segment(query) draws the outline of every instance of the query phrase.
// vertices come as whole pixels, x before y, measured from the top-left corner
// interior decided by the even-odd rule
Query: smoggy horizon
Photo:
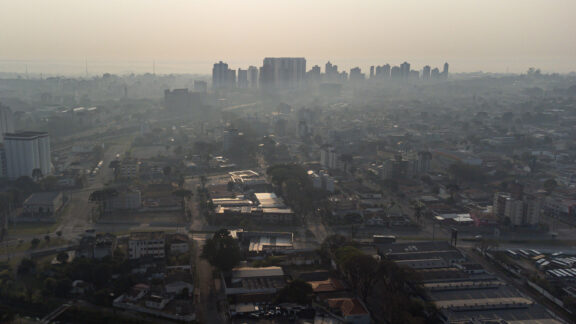
[[[453,72],[470,72],[521,73],[534,66],[547,73],[576,71],[576,23],[570,15],[576,11],[576,2],[568,0],[496,1],[459,1],[455,0],[425,1],[313,1],[275,2],[252,0],[242,2],[228,1],[161,2],[128,0],[119,2],[57,0],[49,2],[34,0],[23,2],[0,0],[4,9],[0,14],[0,45],[0,72],[46,74],[85,75],[85,63],[87,59],[89,74],[114,73],[151,73],[154,60],[157,74],[182,73],[209,74],[213,63],[221,60],[229,63],[232,68],[245,68],[249,65],[260,66],[264,57],[307,57],[308,68],[317,64],[322,67],[329,60],[345,71],[357,66],[366,71],[370,65],[412,63],[417,70],[426,65],[439,66],[448,61]]]

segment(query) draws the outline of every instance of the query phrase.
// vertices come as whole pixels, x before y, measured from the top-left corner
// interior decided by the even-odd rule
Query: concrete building
[[[6,174],[9,179],[13,180],[23,176],[32,177],[34,170],[39,169],[43,177],[51,174],[51,151],[48,133],[42,132],[28,132],[8,133],[4,133],[4,146],[6,158]]]
[[[385,65],[376,67],[375,77],[379,79],[386,79],[390,78],[391,70],[391,66],[388,64]]]
[[[23,204],[23,209],[22,216],[28,218],[50,218],[54,217],[56,212],[62,207],[63,203],[63,196],[61,192],[42,192],[40,193],[34,193],[28,198],[27,198]]]
[[[302,85],[306,74],[306,58],[265,58],[260,72],[260,86],[264,89],[283,89],[296,88]]]
[[[238,141],[241,134],[236,128],[228,128],[223,131],[222,138],[223,145],[222,143],[223,150],[226,154],[227,153],[235,146]]]
[[[265,255],[266,254],[276,254],[290,252],[294,250],[293,239],[293,233],[287,232],[272,232],[240,231],[236,233],[242,248],[252,257]]]
[[[7,133],[13,133],[14,131],[14,126],[13,115],[11,110],[8,106],[2,105],[0,102],[0,143],[2,143],[4,139],[4,134]]]
[[[113,210],[136,210],[142,208],[142,199],[140,190],[134,189],[129,189],[127,190],[121,191],[118,195],[112,198],[109,207]]]
[[[171,254],[179,254],[186,253],[189,251],[190,247],[189,240],[186,234],[176,233],[167,236],[168,248]]]
[[[194,89],[196,92],[200,92],[204,93],[207,92],[208,86],[206,81],[196,80],[194,82]]]
[[[311,70],[307,72],[307,80],[313,82],[320,82],[321,80],[321,70],[320,66],[316,65],[312,67]]]
[[[393,66],[391,69],[390,77],[395,80],[396,80],[400,79],[402,75],[401,72],[401,68],[397,66]]]
[[[0,143],[0,178],[7,177],[7,166],[5,150],[3,144]]]
[[[431,78],[434,79],[439,79],[440,77],[440,72],[438,68],[435,68],[431,70]]]
[[[360,81],[365,80],[365,74],[360,71],[362,70],[358,67],[354,67],[356,68],[352,68],[350,71],[349,77],[351,81]]]
[[[422,79],[425,80],[429,80],[431,76],[431,67],[429,65],[425,65],[422,72]]]
[[[543,200],[533,195],[526,195],[522,193],[518,193],[512,194],[499,192],[495,194],[493,202],[493,211],[494,215],[504,222],[509,222],[510,225],[515,226],[534,226],[539,224],[540,222],[541,211],[543,207]]]
[[[238,69],[237,78],[237,84],[238,88],[240,88],[244,89],[249,87],[248,70],[246,70]]]
[[[326,145],[321,148],[320,155],[321,161],[320,161],[322,166],[329,169],[337,169],[339,164],[338,157],[336,152],[333,146],[329,145]]]
[[[224,280],[225,286],[225,291],[227,296],[235,296],[245,294],[274,294],[286,285],[286,277],[281,267],[271,266],[273,267],[261,267],[257,268],[251,267],[240,267],[232,269],[231,277]]]
[[[120,165],[118,173],[119,178],[130,179],[134,179],[138,177],[140,168],[140,163],[138,160],[134,159],[125,159]]]
[[[406,62],[405,62],[400,65],[400,76],[402,79],[406,79],[409,77],[410,71],[410,63]]]
[[[161,231],[157,232],[132,232],[129,237],[128,252],[130,259],[138,259],[142,257],[165,258],[165,234]]]
[[[334,178],[330,176],[328,172],[324,170],[320,170],[319,173],[313,172],[315,171],[310,170],[309,172],[308,170],[308,176],[311,180],[314,188],[326,190],[330,192],[334,192],[335,188],[334,183],[335,183]]]
[[[229,71],[228,64],[221,61],[219,63],[215,63],[213,67],[212,74],[212,85],[213,89],[221,89],[230,87],[229,80]]]
[[[175,110],[179,110],[181,111],[190,109],[191,105],[191,98],[189,90],[186,88],[181,89],[176,89],[172,90],[166,89],[164,92],[164,101],[166,109],[173,111]]]
[[[82,237],[79,243],[78,249],[76,251],[76,255],[79,257],[93,258],[97,259],[101,259],[107,256],[113,256],[115,250],[117,246],[117,240],[115,235],[108,233],[104,234],[98,234],[95,236],[91,235]]]
[[[259,82],[259,69],[255,66],[249,66],[248,71],[248,75],[249,87],[254,89],[258,88]]]

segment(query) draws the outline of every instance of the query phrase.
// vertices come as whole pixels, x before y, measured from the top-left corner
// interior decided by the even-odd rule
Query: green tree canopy
[[[292,281],[286,286],[280,290],[277,299],[277,303],[295,303],[303,305],[309,304],[311,302],[312,298],[313,289],[311,285],[304,281],[298,279],[293,281]]]
[[[207,260],[211,265],[222,271],[229,271],[237,265],[242,259],[240,249],[237,241],[231,236],[229,231],[225,229],[222,229],[214,233],[213,237],[207,240],[204,245],[201,256]]]

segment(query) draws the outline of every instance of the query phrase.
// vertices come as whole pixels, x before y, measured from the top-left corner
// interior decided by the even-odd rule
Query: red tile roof
[[[355,298],[336,298],[334,299],[329,299],[327,300],[329,304],[330,308],[340,309],[343,316],[359,315],[368,314],[368,312],[360,302],[360,301]]]

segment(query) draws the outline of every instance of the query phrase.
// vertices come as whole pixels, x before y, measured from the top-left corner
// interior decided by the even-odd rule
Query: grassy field
[[[21,224],[16,224],[8,228],[8,235],[13,236],[18,236],[39,235],[44,235],[53,232],[57,227],[59,223],[19,223]]]

